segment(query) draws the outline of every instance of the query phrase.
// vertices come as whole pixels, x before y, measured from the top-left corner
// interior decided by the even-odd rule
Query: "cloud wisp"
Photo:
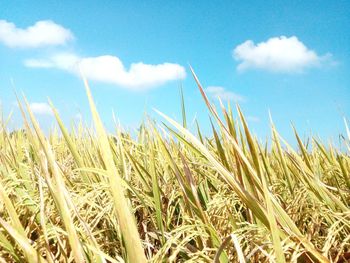
[[[243,102],[245,101],[244,97],[233,92],[227,90],[223,87],[219,86],[210,86],[205,89],[205,90],[208,95],[213,98],[218,99],[220,98],[221,100],[235,102],[235,103],[239,102]]]
[[[265,42],[261,42],[256,44],[252,41],[248,40],[236,47],[233,51],[233,57],[240,62],[236,69],[240,72],[250,69],[260,69],[272,72],[297,73],[303,72],[305,69],[319,66],[332,55],[328,54],[320,57],[315,51],[309,49],[295,36],[290,37],[282,36],[280,37],[274,37],[269,39]]]
[[[50,106],[46,103],[42,102],[33,102],[35,103],[30,103],[30,109],[31,109],[33,113],[40,115],[52,115],[52,111]]]
[[[130,89],[136,90],[153,88],[174,80],[184,79],[186,75],[185,69],[181,65],[173,63],[165,63],[153,65],[140,62],[131,64],[129,69],[126,69],[119,57],[108,55],[93,57],[80,57],[74,54],[66,53],[60,53],[52,56],[46,59],[29,59],[24,61],[25,66],[33,68],[57,68],[75,74],[79,74],[79,68],[86,78],[92,80],[104,83],[111,84]]]
[[[249,123],[250,122],[256,123],[260,122],[260,119],[258,117],[254,116],[247,116],[246,119]]]
[[[5,20],[0,20],[0,42],[7,46],[11,48],[37,48],[47,46],[52,46],[63,45],[74,38],[74,37],[70,30],[50,20],[44,20],[36,22],[35,24],[24,29],[23,28],[19,28],[13,23],[9,22]]]
[[[28,59],[24,60],[24,64],[26,67],[33,68],[54,68],[67,71],[72,72],[78,73],[79,69],[79,64],[81,60],[77,55],[70,53],[59,53],[53,55],[48,58],[40,59]]]

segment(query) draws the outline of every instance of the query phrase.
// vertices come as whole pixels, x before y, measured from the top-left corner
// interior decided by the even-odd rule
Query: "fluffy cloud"
[[[33,113],[41,115],[52,115],[52,111],[50,107],[47,103],[43,103],[39,102],[41,103],[32,103],[31,102],[30,107]]]
[[[126,69],[122,62],[118,57],[109,55],[94,57],[89,57],[81,58],[73,54],[58,54],[46,59],[30,59],[24,61],[25,66],[29,67],[50,68],[56,68],[76,74],[78,74],[80,68],[81,71],[88,79],[111,84],[131,89],[142,89],[159,86],[169,81],[185,78],[186,74],[185,69],[180,65],[172,63],[166,63],[154,65],[149,64],[145,64],[142,62],[132,63],[129,69]]]
[[[24,65],[27,67],[32,68],[55,68],[72,72],[78,73],[79,71],[79,63],[83,60],[74,54],[68,53],[59,53],[45,59],[28,59],[24,61]]]
[[[241,96],[237,94],[230,91],[227,91],[224,87],[218,86],[210,86],[205,89],[205,90],[208,95],[212,97],[217,99],[219,98],[222,100],[237,102],[243,102],[244,100],[245,99]]]
[[[329,55],[323,56],[318,56],[315,51],[308,49],[296,36],[288,37],[282,36],[268,39],[266,42],[261,42],[257,44],[250,40],[248,40],[236,47],[233,51],[233,55],[236,60],[241,62],[240,63],[237,68],[239,71],[243,71],[252,68],[262,69],[274,72],[302,72],[304,69],[321,65],[321,62]]]
[[[73,34],[67,29],[49,20],[45,20],[36,22],[35,24],[24,29],[20,28],[17,28],[15,24],[4,20],[0,20],[0,41],[7,46],[13,48],[36,48],[45,46],[62,45],[73,38]]]
[[[254,122],[255,123],[260,122],[260,119],[258,117],[254,116],[247,116],[246,119],[248,122]]]

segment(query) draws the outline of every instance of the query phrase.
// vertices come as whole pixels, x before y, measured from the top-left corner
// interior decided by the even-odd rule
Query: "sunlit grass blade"
[[[24,252],[27,255],[26,260],[30,263],[42,263],[46,261],[37,253],[37,252],[31,245],[27,238],[17,231],[17,229],[13,227],[1,218],[0,219],[0,226],[5,229],[6,232],[14,239]]]
[[[182,116],[183,124],[184,128],[187,128],[187,122],[186,113],[185,104],[183,91],[183,87],[181,85],[180,90],[181,106]]]
[[[68,205],[65,198],[65,194],[66,190],[64,180],[55,160],[54,155],[50,146],[44,136],[35,117],[30,108],[29,103],[25,100],[27,111],[29,115],[41,147],[44,153],[52,173],[54,181],[54,185],[51,186],[51,194],[55,196],[54,198],[60,211],[65,226],[68,234],[68,238],[73,251],[74,257],[77,262],[84,262],[85,258],[84,251],[82,247],[72,218],[69,209]],[[49,180],[48,174],[46,178],[48,182]],[[54,186],[57,189],[53,189]]]
[[[49,101],[51,108],[58,124],[61,130],[63,136],[76,162],[78,167],[84,167],[84,162],[82,158],[77,149],[76,145],[73,141],[62,121],[60,117],[58,112],[51,101]],[[82,176],[82,178],[85,183],[89,183],[90,180],[89,179],[87,175],[83,173]]]
[[[86,78],[84,82],[93,118],[95,124],[102,155],[108,174],[110,186],[116,213],[122,234],[125,242],[129,260],[136,263],[142,262],[146,262],[146,259],[134,218],[131,212],[124,195],[124,190],[121,183],[121,178],[113,160],[113,156],[110,147],[109,141],[98,113],[94,102]]]
[[[229,243],[232,239],[238,257],[239,263],[246,263],[246,261],[243,253],[242,248],[236,235],[235,234],[231,234],[231,235],[224,239],[223,243],[221,245],[215,255],[215,257],[213,261],[214,263],[218,263],[220,255],[226,246],[228,246]]]
[[[346,132],[348,137],[349,143],[350,141],[350,131],[347,120],[345,119],[347,118],[344,118],[344,122],[346,130]]]

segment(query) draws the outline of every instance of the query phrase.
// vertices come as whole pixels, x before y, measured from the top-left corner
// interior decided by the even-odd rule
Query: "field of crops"
[[[251,134],[244,117],[239,108],[223,107],[215,108],[209,101],[195,76],[204,100],[212,116],[212,137],[203,136],[199,124],[196,132],[187,131],[185,108],[182,104],[183,121],[179,123],[158,112],[164,123],[147,120],[141,125],[136,136],[118,130],[113,134],[107,133],[101,121],[86,82],[87,93],[95,126],[93,130],[78,123],[70,130],[64,126],[57,111],[53,109],[59,131],[53,131],[46,137],[41,130],[25,99],[21,99],[20,107],[24,120],[24,128],[16,132],[7,132],[5,117],[0,130],[0,262],[241,262],[347,262],[350,257],[350,180],[349,133],[341,138],[342,147],[348,150],[340,151],[338,146],[326,145],[314,138],[304,141],[295,133],[298,147],[291,147],[279,134],[271,122],[271,145],[263,144]],[[237,112],[238,119],[233,118],[233,111]]]

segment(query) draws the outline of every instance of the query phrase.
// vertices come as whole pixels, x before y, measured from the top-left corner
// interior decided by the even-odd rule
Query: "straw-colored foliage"
[[[272,133],[270,144],[261,143],[251,134],[241,110],[237,106],[237,118],[233,117],[231,106],[218,110],[209,102],[198,80],[194,75],[205,102],[212,116],[212,137],[204,137],[199,126],[194,132],[187,128],[185,108],[182,100],[183,122],[179,123],[159,112],[165,123],[159,124],[147,120],[140,127],[135,135],[123,132],[117,127],[115,134],[108,134],[103,127],[86,82],[86,87],[95,126],[94,130],[85,127],[79,122],[69,129],[65,127],[53,105],[53,111],[59,130],[53,130],[48,136],[44,135],[26,102],[19,102],[24,121],[24,129],[11,133],[7,131],[5,119],[1,122],[0,140],[0,262],[235,262],[346,262],[350,257],[350,175],[349,138],[341,137],[341,148],[323,144],[312,137],[305,144],[295,131],[297,146],[293,148],[282,139],[271,122]]]

